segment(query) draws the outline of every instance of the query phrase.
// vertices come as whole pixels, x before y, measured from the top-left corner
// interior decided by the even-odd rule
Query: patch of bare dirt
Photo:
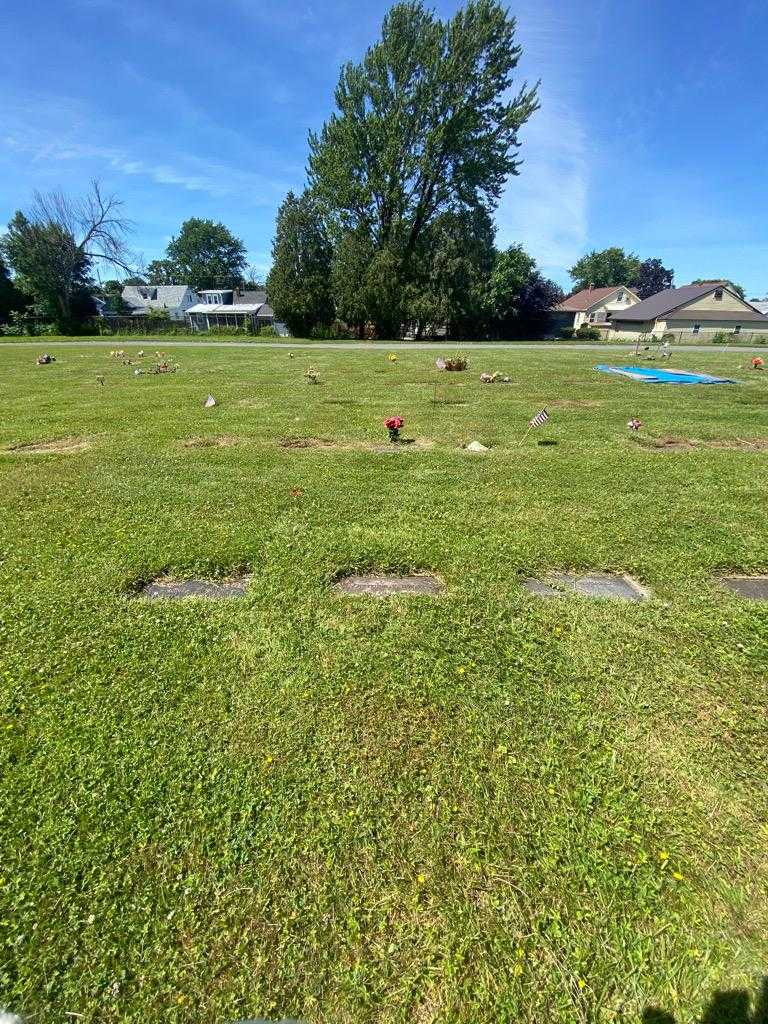
[[[284,437],[278,440],[278,445],[283,448],[298,450],[314,449],[325,450],[368,451],[379,453],[412,450],[425,450],[433,447],[434,443],[431,439],[421,438],[405,439],[398,444],[387,443],[377,444],[362,441],[354,442],[334,441],[326,438],[310,437]]]
[[[67,454],[85,451],[91,447],[91,443],[87,438],[70,437],[50,441],[11,445],[5,450],[12,453],[25,454],[53,454],[58,453]]]
[[[216,448],[226,448],[234,446],[242,442],[245,439],[232,435],[225,435],[213,437],[195,437],[186,439],[182,442],[183,448],[193,449]]]
[[[559,400],[553,400],[546,403],[549,408],[597,408],[602,407],[605,403],[601,401],[593,400],[580,400],[563,399]]]
[[[292,449],[325,448],[337,448],[342,446],[329,439],[313,437],[284,437],[277,440],[280,447]]]
[[[745,439],[737,438],[702,440],[669,436],[635,438],[636,443],[647,450],[656,451],[689,451],[707,449],[741,451],[745,452],[768,451],[768,439]]]
[[[745,451],[768,451],[768,438],[746,439],[734,438],[732,439],[723,439],[710,441],[704,443],[706,447],[721,449],[725,449]]]

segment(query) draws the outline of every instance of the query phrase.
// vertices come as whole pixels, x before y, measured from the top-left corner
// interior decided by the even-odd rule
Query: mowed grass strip
[[[174,349],[178,374],[138,377],[99,349],[58,349],[55,365],[37,368],[30,350],[0,350],[5,412],[0,428],[0,813],[4,838],[0,890],[0,1004],[44,1022],[73,1014],[101,1023],[295,1017],[322,1023],[633,1021],[651,1004],[693,1022],[719,989],[755,989],[768,958],[767,607],[732,596],[715,581],[725,571],[767,570],[768,454],[709,447],[659,453],[632,442],[625,422],[639,416],[644,435],[720,440],[768,437],[768,383],[737,354],[677,356],[681,366],[741,378],[739,387],[667,388],[601,377],[592,352],[471,352],[469,372],[439,375],[428,352],[401,353],[393,365],[382,352]],[[551,571],[626,571],[653,592],[644,604],[534,599],[520,580]],[[228,602],[131,600],[136,584],[156,577],[227,578],[239,572],[253,577],[244,598]],[[338,574],[433,572],[446,584],[441,595],[378,599],[334,594]],[[404,434],[432,445],[390,454],[383,419],[403,415]],[[87,437],[88,448],[25,454],[18,446]],[[544,405],[552,420],[517,448],[528,419]],[[339,447],[284,448],[285,437],[325,438]],[[478,373],[499,369],[511,385],[481,385]],[[460,447],[474,438],[492,449],[476,457]],[[310,363],[322,383],[305,382]]]

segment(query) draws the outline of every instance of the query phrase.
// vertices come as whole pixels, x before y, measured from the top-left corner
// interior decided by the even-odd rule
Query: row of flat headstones
[[[523,585],[531,594],[543,599],[557,598],[570,593],[588,597],[638,602],[650,598],[650,591],[628,576],[608,573],[575,574],[571,573],[553,573],[543,579],[529,578],[522,580]],[[440,579],[428,574],[409,576],[365,575],[349,575],[333,584],[336,591],[349,595],[365,595],[383,597],[399,594],[438,595],[444,587]],[[225,599],[242,597],[245,593],[251,578],[245,577],[235,581],[191,580],[149,582],[141,591],[141,596],[151,599],[178,599],[192,597],[211,599]],[[768,600],[768,576],[733,576],[720,577],[722,585],[744,598],[752,600]]]

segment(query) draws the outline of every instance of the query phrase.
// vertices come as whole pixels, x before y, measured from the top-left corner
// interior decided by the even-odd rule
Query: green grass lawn
[[[718,991],[757,988],[768,963],[768,607],[739,600],[712,580],[723,569],[767,569],[768,454],[738,442],[768,437],[768,381],[736,353],[678,355],[673,365],[739,377],[740,387],[645,386],[595,373],[590,352],[471,352],[470,372],[437,375],[433,352],[402,352],[393,365],[383,352],[175,349],[176,375],[138,377],[99,348],[57,348],[55,365],[37,368],[33,349],[0,349],[3,410],[0,426],[0,836],[0,1004],[42,1022],[224,1022],[247,1017],[295,1017],[324,1024],[639,1021],[646,1008],[658,1006],[680,1023],[698,1020]],[[573,567],[628,571],[653,591],[652,601],[634,605],[571,598],[539,603],[519,585],[526,574]],[[162,573],[222,575],[248,566],[254,577],[243,601],[151,603],[128,597],[136,583]],[[433,570],[447,585],[439,598],[344,598],[328,587],[339,572],[371,568]],[[655,452],[628,436],[628,418],[643,419],[645,436],[733,442],[735,446]],[[396,413],[418,444],[390,453],[382,420]],[[545,404],[552,421],[517,448],[526,420]],[[64,439],[75,447],[43,455],[9,447]],[[284,437],[315,437],[337,445],[293,450],[277,444]],[[481,370],[509,373],[510,386],[479,384]],[[493,450],[474,457],[459,447],[475,437]],[[304,380],[310,362],[321,374],[318,387]]]

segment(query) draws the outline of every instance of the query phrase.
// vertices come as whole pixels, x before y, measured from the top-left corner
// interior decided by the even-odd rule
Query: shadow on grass
[[[717,992],[712,997],[700,1019],[700,1024],[768,1024],[768,977],[764,977],[760,989],[753,1002],[748,991],[741,989]],[[677,1024],[676,1018],[671,1014],[657,1007],[648,1007],[643,1011],[642,1024]]]

